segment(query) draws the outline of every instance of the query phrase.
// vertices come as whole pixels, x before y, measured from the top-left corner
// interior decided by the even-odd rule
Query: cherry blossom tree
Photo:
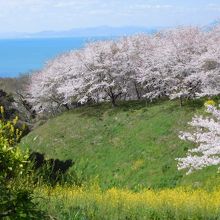
[[[46,66],[45,66],[43,70],[35,73],[31,76],[31,82],[28,88],[28,93],[30,97],[29,100],[34,106],[36,111],[40,112],[45,111],[54,112],[54,113],[58,111],[63,104],[63,96],[59,93],[58,92],[57,88],[64,83],[67,73],[72,70],[71,69],[72,63],[70,62],[72,55],[71,53],[66,53],[48,62]]]
[[[127,81],[128,81],[127,86],[127,94],[126,98],[129,99],[136,99],[140,100],[143,96],[144,91],[143,90],[142,82],[140,79],[141,74],[141,70],[145,61],[145,56],[147,44],[149,43],[149,35],[141,34],[124,38],[122,38],[118,43],[120,46],[120,50],[121,70],[124,75],[126,75]]]
[[[211,31],[207,33],[206,32],[207,49],[204,53],[195,60],[194,65],[196,71],[200,73],[200,78],[202,79],[203,87],[201,92],[198,96],[204,96],[208,95],[209,96],[216,95],[220,94],[220,41],[220,26],[217,26]]]
[[[216,107],[212,105],[208,105],[206,111],[211,115],[207,117],[199,116],[195,116],[189,124],[195,129],[191,132],[181,132],[179,137],[183,140],[185,140],[196,143],[196,148],[191,148],[193,149],[188,150],[187,156],[183,158],[177,158],[178,164],[178,170],[187,169],[187,174],[194,172],[192,171],[200,170],[206,167],[214,165],[220,165],[220,111]]]
[[[110,100],[113,106],[117,105],[116,104],[116,100],[126,94],[127,90],[127,75],[123,72],[124,67],[122,62],[119,44],[113,41],[104,41],[100,42],[96,42],[88,45],[77,55],[79,56],[78,60],[80,64],[77,72],[81,74],[75,79],[81,83],[79,83],[80,87],[77,93],[79,103],[80,102],[86,102],[92,100],[98,102],[105,100]],[[74,88],[76,84],[75,81],[65,83],[65,87],[61,86],[58,90],[63,93],[66,98],[74,94],[68,93],[68,90],[71,90],[71,84]]]
[[[75,103],[99,102],[110,101],[114,107],[118,99],[125,100],[144,99],[151,100],[166,97],[172,99],[180,98],[181,106],[184,99],[194,99],[198,97],[215,95],[220,93],[220,27],[215,28],[209,32],[205,32],[198,28],[194,27],[185,27],[150,35],[142,34],[123,38],[118,40],[114,40],[95,42],[89,44],[82,49],[64,54],[48,62],[46,66],[39,72],[32,75],[30,85],[28,89],[31,102],[37,111],[43,111],[56,112],[63,108],[69,109]]]
[[[202,54],[207,50],[207,45],[206,40],[205,33],[198,28],[194,27],[190,27],[186,28],[178,28],[174,30],[168,31],[165,36],[166,46],[166,53],[165,57],[168,59],[164,61],[165,66],[163,71],[167,73],[167,77],[170,78],[171,85],[169,95],[171,99],[175,98],[179,98],[182,106],[183,99],[196,98],[197,94],[201,92],[202,81],[201,80],[198,73],[194,67],[194,63],[198,58]]]
[[[200,84],[200,80],[196,77],[191,77],[196,73],[193,65],[193,61],[206,50],[206,45],[205,40],[204,33],[197,28],[188,27],[190,28],[179,28],[160,33],[155,35],[149,39],[148,43],[145,48],[144,57],[145,55],[144,64],[142,67],[142,73],[139,80],[142,82],[146,90],[145,93],[145,97],[152,99],[166,96],[172,98],[180,98],[189,96],[193,97],[198,90],[199,93]]]
[[[156,99],[165,95],[168,87],[166,87],[166,73],[163,72],[163,68],[162,68],[164,56],[163,55],[164,50],[163,49],[164,47],[163,34],[161,33],[158,34],[153,36],[150,36],[144,40],[141,46],[143,51],[141,55],[142,59],[142,64],[139,68],[140,73],[137,77],[137,81],[142,85],[144,91],[143,93],[143,97],[148,99],[151,100]]]

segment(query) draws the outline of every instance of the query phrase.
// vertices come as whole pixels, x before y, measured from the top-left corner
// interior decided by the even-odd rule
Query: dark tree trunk
[[[183,99],[182,94],[179,98],[180,102],[180,107],[184,106],[183,105]]]
[[[124,93],[120,92],[117,94],[114,93],[112,89],[113,88],[109,88],[109,91],[106,91],[106,92],[110,98],[111,99],[112,107],[116,107],[117,105],[116,104],[116,100]]]
[[[134,82],[135,89],[138,101],[139,100],[141,99],[141,98],[138,88],[137,84],[138,83]]]
[[[112,107],[116,107],[116,100],[114,96],[111,98]]]
[[[66,109],[68,112],[70,109],[69,107],[68,104],[63,104],[63,105]]]

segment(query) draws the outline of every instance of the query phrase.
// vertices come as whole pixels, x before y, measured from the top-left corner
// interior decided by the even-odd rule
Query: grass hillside
[[[79,177],[83,177],[85,181],[96,179],[102,187],[107,188],[114,186],[126,188],[136,189],[141,186],[152,188],[171,187],[181,185],[187,185],[212,187],[216,185],[220,182],[218,176],[216,167],[211,167],[187,176],[182,172],[177,170],[175,158],[180,157],[185,155],[188,149],[193,144],[182,141],[178,138],[179,131],[188,129],[187,124],[195,113],[199,113],[204,111],[202,102],[187,105],[180,107],[178,102],[166,101],[157,103],[148,105],[140,102],[131,102],[121,103],[119,107],[115,108],[111,108],[109,104],[104,104],[87,107],[82,107],[65,113],[55,118],[48,120],[44,125],[40,126],[22,140],[22,147],[29,147],[33,150],[45,153],[46,157],[52,157],[62,159],[72,159],[76,162],[73,168]]]

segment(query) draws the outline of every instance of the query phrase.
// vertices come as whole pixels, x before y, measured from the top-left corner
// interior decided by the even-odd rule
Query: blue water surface
[[[105,38],[99,37],[94,38],[62,38],[40,39],[7,39],[0,40],[0,77],[13,77],[30,72],[41,69],[46,62],[50,59],[60,54],[74,49],[78,49],[82,47],[87,43],[93,41],[107,39]]]

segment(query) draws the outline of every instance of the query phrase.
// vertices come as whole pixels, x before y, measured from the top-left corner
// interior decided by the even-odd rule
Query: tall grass
[[[42,207],[46,206],[50,213],[50,215],[55,217],[58,219],[103,219],[101,220],[134,219],[202,219],[206,220],[211,219],[220,219],[220,188],[210,192],[202,189],[181,188],[157,190],[144,190],[140,192],[135,192],[124,189],[112,188],[103,192],[98,186],[88,187],[65,187],[47,188],[49,187],[39,188],[36,192],[37,194],[44,198],[41,202]]]

